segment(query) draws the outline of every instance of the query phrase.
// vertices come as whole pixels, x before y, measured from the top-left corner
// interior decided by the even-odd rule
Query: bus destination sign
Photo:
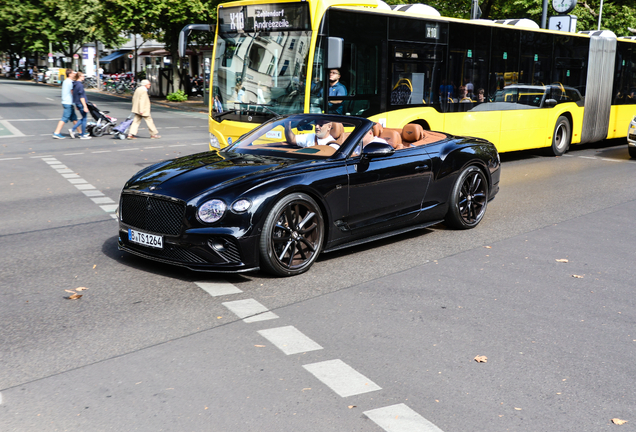
[[[307,1],[300,3],[285,3],[253,5],[239,7],[219,8],[218,13],[218,18],[219,30],[223,33],[288,31],[295,30],[310,30],[309,14]]]

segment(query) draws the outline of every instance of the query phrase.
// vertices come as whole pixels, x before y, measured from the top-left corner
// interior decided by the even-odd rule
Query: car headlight
[[[239,199],[232,204],[232,210],[237,213],[241,213],[246,211],[247,210],[248,210],[251,205],[251,202],[247,199]]]
[[[220,148],[220,144],[217,138],[214,134],[210,133],[209,134],[209,144],[211,148],[221,149]]]
[[[223,215],[226,209],[226,204],[222,201],[217,199],[213,199],[202,204],[199,208],[197,213],[200,220],[205,223],[212,223],[218,221]]]

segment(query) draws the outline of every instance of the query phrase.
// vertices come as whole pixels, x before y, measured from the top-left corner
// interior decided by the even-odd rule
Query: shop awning
[[[131,51],[129,50],[119,50],[121,51],[116,51],[104,57],[99,59],[100,64],[101,63],[110,63],[110,62],[127,54]]]

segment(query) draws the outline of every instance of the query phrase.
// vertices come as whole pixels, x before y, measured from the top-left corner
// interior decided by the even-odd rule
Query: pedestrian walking
[[[144,120],[149,130],[151,139],[156,139],[161,138],[151,116],[151,106],[148,91],[151,86],[150,80],[145,79],[141,81],[140,86],[134,91],[132,102],[132,113],[135,114],[127,139],[136,139],[137,132],[142,119]]]
[[[77,72],[75,78],[73,89],[73,102],[82,116],[82,117],[69,131],[71,138],[75,138],[76,129],[81,125],[81,132],[80,139],[91,139],[91,135],[86,132],[87,122],[87,116],[89,112],[87,103],[88,101],[83,84],[86,75],[82,72]]]
[[[77,117],[74,110],[72,92],[73,84],[76,73],[71,69],[67,69],[66,73],[67,77],[62,83],[61,102],[64,110],[63,115],[57,126],[53,135],[53,139],[63,139],[66,137],[59,133],[66,122],[71,121],[75,124],[77,124]]]

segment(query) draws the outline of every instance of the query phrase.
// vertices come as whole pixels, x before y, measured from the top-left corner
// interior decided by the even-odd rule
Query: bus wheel
[[[570,144],[571,138],[571,127],[568,119],[564,116],[560,116],[557,121],[554,130],[551,149],[553,154],[556,156],[560,156],[564,154],[568,149]]]

